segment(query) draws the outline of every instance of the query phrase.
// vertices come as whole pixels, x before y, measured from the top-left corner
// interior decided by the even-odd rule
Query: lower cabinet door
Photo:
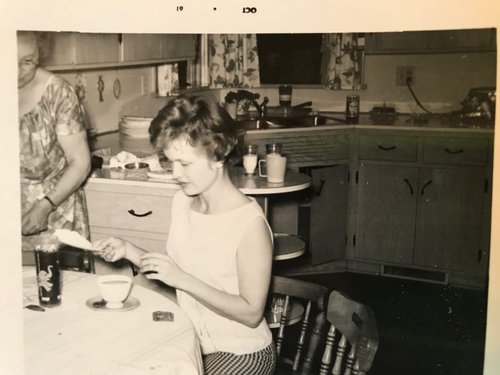
[[[415,214],[417,194],[418,168],[412,167],[366,164],[360,163],[356,178],[358,188],[356,226],[355,234],[353,238],[353,254],[354,258],[393,263],[411,265],[413,260],[413,250],[416,215]]]
[[[477,273],[480,266],[482,250],[481,246],[482,242],[483,208],[486,196],[485,185],[486,176],[484,168],[456,168],[425,168],[421,169],[419,193],[419,202],[417,208],[417,220],[415,242],[415,264],[423,267],[442,268],[473,274]]]
[[[345,258],[347,214],[348,202],[348,167],[344,165],[312,169],[312,175],[314,195],[311,204],[310,235],[310,250],[312,257],[311,264],[318,264]]]

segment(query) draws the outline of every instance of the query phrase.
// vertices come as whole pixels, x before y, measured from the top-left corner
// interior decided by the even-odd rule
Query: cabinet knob
[[[443,150],[447,153],[452,154],[456,154],[463,153],[464,150],[462,149],[452,150],[448,148],[446,148]]]
[[[432,180],[430,180],[426,182],[423,186],[421,190],[420,195],[423,196],[425,192],[425,190],[431,183],[432,185]]]
[[[128,213],[136,217],[145,217],[150,215],[154,212],[151,211],[148,211],[142,214],[134,213],[136,212],[132,209],[127,211],[129,212]]]
[[[379,143],[378,148],[384,151],[388,151],[396,149],[396,146],[395,145],[391,146],[385,146],[381,144],[380,145]]]
[[[404,181],[408,186],[410,190],[410,194],[413,195],[414,193],[413,187],[412,186],[410,182],[407,178],[404,178]]]

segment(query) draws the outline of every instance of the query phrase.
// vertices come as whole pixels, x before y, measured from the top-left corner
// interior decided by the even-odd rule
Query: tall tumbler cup
[[[36,245],[35,250],[36,269],[38,286],[39,300],[41,305],[49,307],[59,305],[61,301],[61,285],[58,244],[56,243],[45,243]]]
[[[292,86],[288,85],[280,85],[279,88],[279,103],[281,107],[289,107],[291,106],[292,98]]]

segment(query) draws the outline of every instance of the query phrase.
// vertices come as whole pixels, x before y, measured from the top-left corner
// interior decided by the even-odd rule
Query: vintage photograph
[[[187,34],[67,32],[25,29],[17,30],[24,346],[25,374],[350,374],[479,374],[483,372],[489,272],[497,67],[497,29],[475,28],[392,32]]]

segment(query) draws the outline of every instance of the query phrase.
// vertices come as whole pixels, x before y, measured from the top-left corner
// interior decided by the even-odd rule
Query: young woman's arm
[[[156,270],[157,274],[147,274],[146,278],[159,280],[189,294],[216,313],[251,327],[255,327],[259,325],[262,319],[269,287],[272,267],[272,245],[271,234],[264,219],[258,218],[253,222],[244,235],[238,248],[237,259],[238,282],[240,291],[238,295],[224,292],[208,285],[192,275],[184,272],[178,267],[174,260],[167,255],[156,253],[147,253],[142,256],[141,272]]]

